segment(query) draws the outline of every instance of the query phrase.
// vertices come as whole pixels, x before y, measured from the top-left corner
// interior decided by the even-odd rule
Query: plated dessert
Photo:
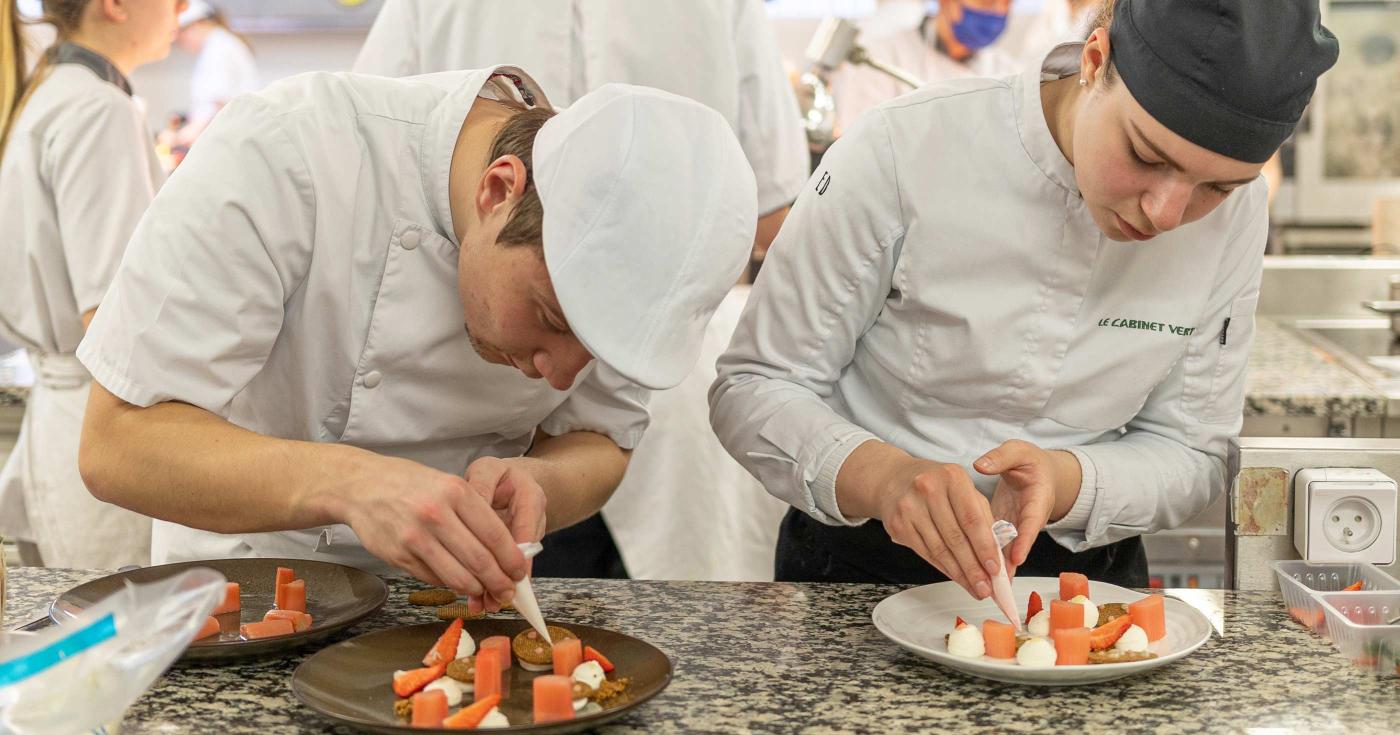
[[[460,618],[453,620],[422,660],[423,668],[394,672],[391,687],[398,698],[393,705],[396,717],[414,727],[461,729],[482,729],[564,721],[620,703],[626,699],[630,678],[617,676],[613,663],[569,629],[552,625],[547,627],[552,644],[530,627],[511,637],[491,636],[475,641]],[[514,686],[525,686],[525,672],[543,673],[530,679],[532,712],[531,722],[511,722],[498,706]],[[518,661],[519,679],[512,673]]]
[[[1088,597],[1089,583],[1084,574],[1064,573],[1059,576],[1059,595],[1046,609],[1040,593],[1032,591],[1029,596],[1024,632],[1019,634],[1010,623],[992,619],[984,620],[981,627],[970,625],[958,617],[953,631],[945,637],[947,652],[963,658],[995,660],[1030,667],[1124,663],[1154,659],[1159,655],[1150,648],[1167,637],[1163,597],[1153,594],[1131,603],[1111,602],[1100,606]]]

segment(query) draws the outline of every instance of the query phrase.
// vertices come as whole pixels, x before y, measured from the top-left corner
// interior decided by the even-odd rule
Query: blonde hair
[[[1103,0],[1099,9],[1090,28],[1090,34],[1098,28],[1110,29],[1114,15],[1114,8],[1116,0]]]
[[[1113,23],[1115,7],[1117,0],[1104,0],[1098,11],[1095,15],[1094,20],[1091,24],[1087,38],[1100,28],[1110,32]],[[1103,80],[1103,89],[1107,89],[1112,86],[1116,78],[1116,65],[1113,63],[1110,50],[1109,58],[1105,60],[1105,65]]]
[[[247,49],[251,54],[254,50],[253,45],[247,36],[232,29],[228,23],[226,14],[220,9],[211,7],[211,14],[200,20],[206,21],[228,32],[240,41]]]
[[[0,0],[6,6],[0,13],[0,160],[2,160],[12,127],[30,96],[48,75],[50,68],[47,52],[42,57],[31,75],[26,79],[26,63],[24,41],[21,26],[26,23],[19,15],[17,0]],[[84,11],[91,0],[44,0],[42,22],[50,24],[57,30],[57,44],[67,40],[78,31]]]

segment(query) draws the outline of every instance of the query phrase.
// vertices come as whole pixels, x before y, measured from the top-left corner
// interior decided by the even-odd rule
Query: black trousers
[[[597,578],[625,579],[629,576],[614,540],[601,515],[596,514],[577,524],[548,534],[543,539],[544,550],[533,559],[532,576],[542,577]]]
[[[782,522],[776,551],[775,572],[777,581],[808,582],[851,582],[921,584],[948,581],[944,575],[908,548],[892,541],[879,521],[872,520],[859,527],[839,527],[825,525],[794,509],[790,509]],[[1016,572],[1018,576],[1057,576],[1062,572],[1080,572],[1092,579],[1132,588],[1148,587],[1148,565],[1141,538],[1135,537],[1079,553],[1070,552],[1042,532],[1036,540],[1026,562]]]

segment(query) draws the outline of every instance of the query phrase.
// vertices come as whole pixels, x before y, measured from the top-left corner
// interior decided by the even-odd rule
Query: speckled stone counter
[[[869,612],[897,586],[551,580],[537,580],[539,600],[550,618],[612,628],[646,639],[668,653],[675,667],[675,680],[663,694],[599,732],[832,733],[836,732],[1119,733],[1155,732],[1394,733],[1400,718],[1400,681],[1355,671],[1330,644],[1289,621],[1275,593],[1183,591],[1177,594],[1203,610],[1221,632],[1191,657],[1151,673],[1096,686],[1058,689],[1006,685],[958,675],[904,652],[873,628]],[[288,683],[292,671],[314,648],[283,657],[219,667],[177,665],[132,707],[124,724],[126,733],[344,733],[295,701]],[[56,594],[97,574],[56,570],[13,569],[7,627],[38,617]],[[383,611],[340,637],[432,619],[430,611],[405,605],[408,582],[393,581],[390,601]]]
[[[1349,422],[1354,418],[1381,416],[1385,411],[1385,398],[1367,383],[1338,363],[1329,354],[1316,348],[1271,319],[1259,317],[1247,373],[1245,415],[1326,416],[1329,421],[1329,435],[1347,435]]]

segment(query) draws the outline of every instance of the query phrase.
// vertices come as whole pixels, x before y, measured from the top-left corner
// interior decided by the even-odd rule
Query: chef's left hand
[[[542,487],[530,472],[528,458],[509,458],[481,457],[468,466],[465,477],[469,484],[480,493],[502,519],[517,543],[540,541],[547,525],[545,511],[547,499]],[[484,608],[492,612],[500,611],[500,602],[488,595],[481,599],[468,597],[468,605],[474,612]],[[527,575],[529,562],[527,558]]]
[[[1016,524],[1018,534],[1006,554],[1010,575],[1026,560],[1033,544],[1048,521],[1060,519],[1068,513],[1078,495],[1081,473],[1077,457],[1063,450],[1048,451],[1028,442],[1011,439],[974,461],[973,468],[985,475],[999,475],[1000,479],[991,499],[991,509],[994,517]]]

